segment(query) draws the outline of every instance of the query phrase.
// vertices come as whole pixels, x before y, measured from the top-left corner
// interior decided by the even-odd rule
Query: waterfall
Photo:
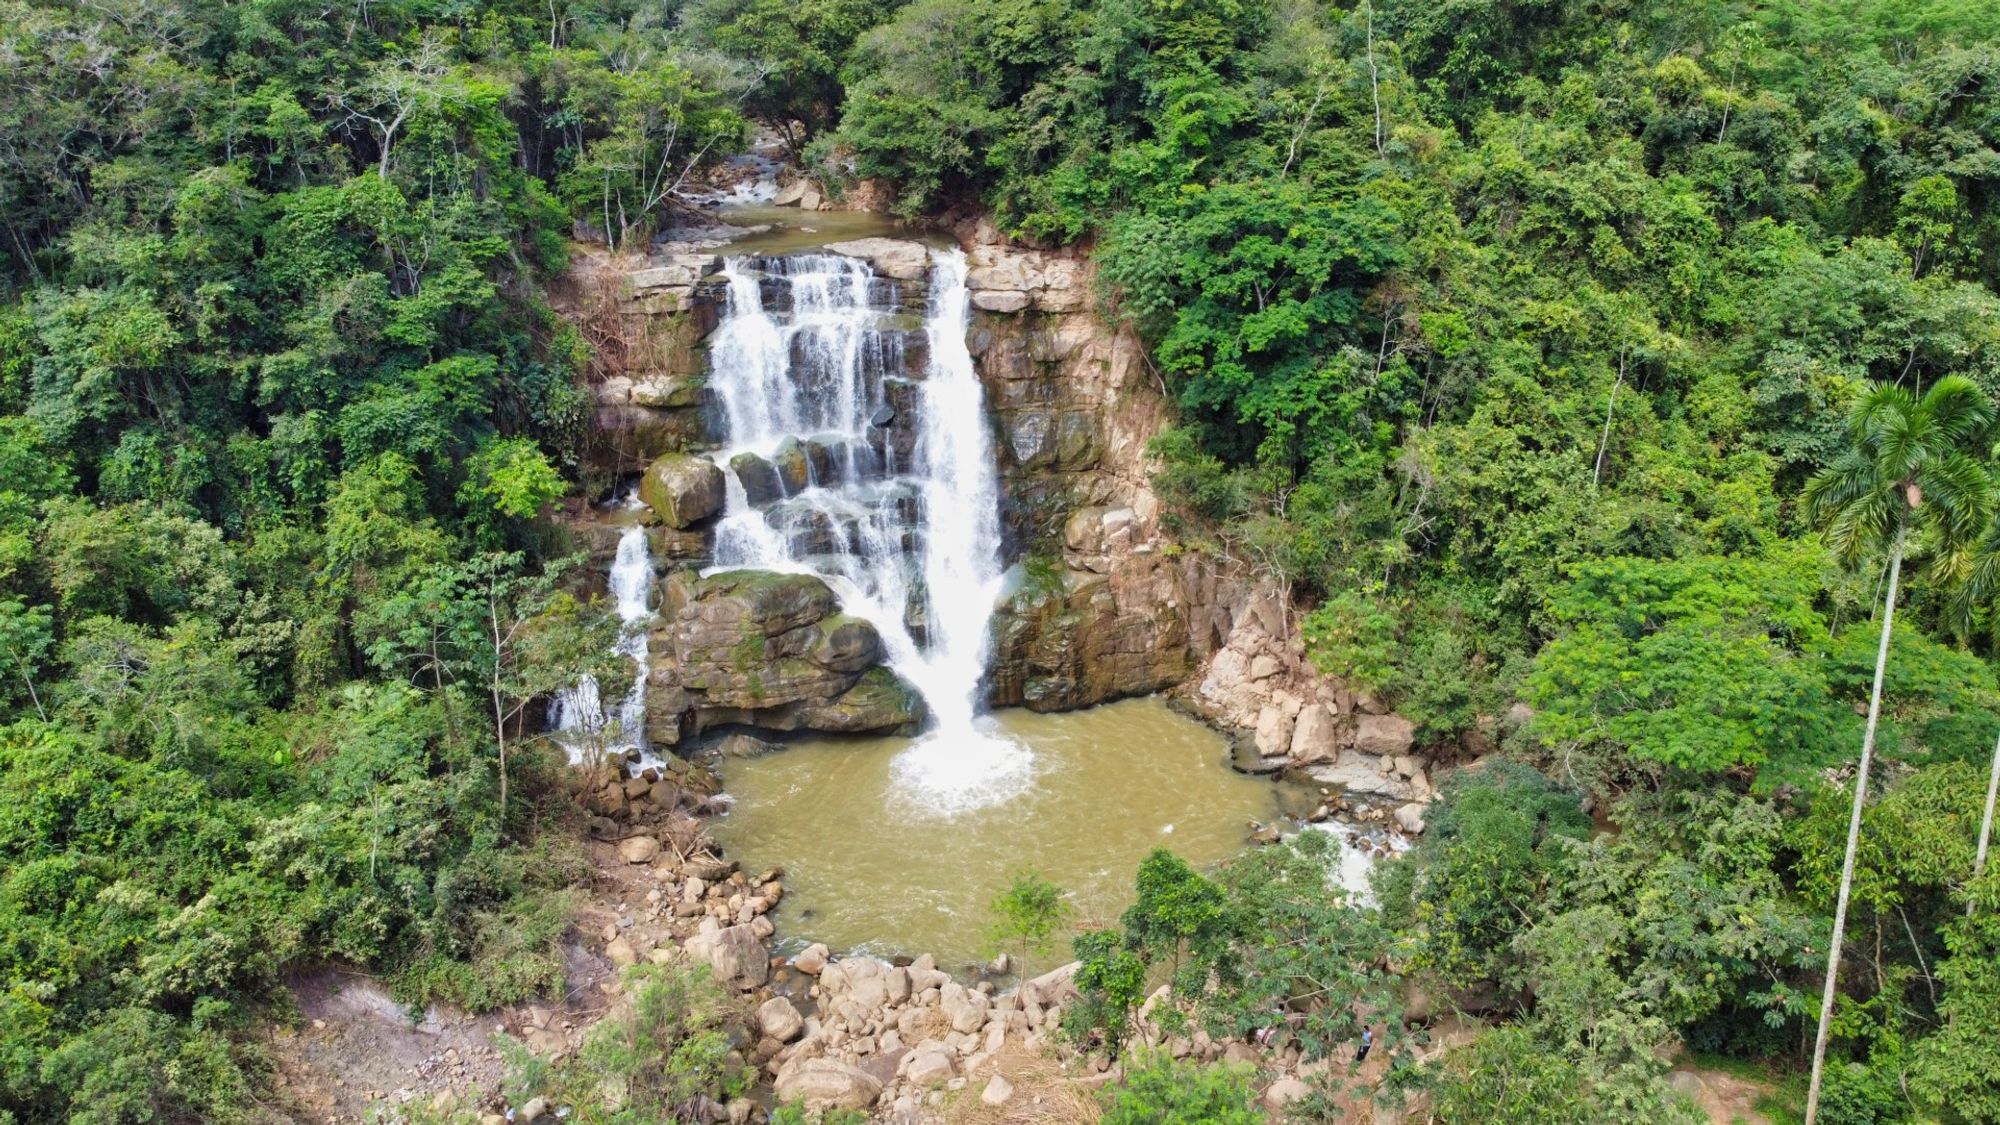
[[[899,286],[859,259],[829,254],[727,260],[727,308],[710,342],[711,386],[727,434],[715,461],[726,471],[726,506],[717,530],[713,570],[745,568],[818,574],[834,590],[846,612],[870,621],[882,637],[889,667],[925,697],[933,726],[897,762],[915,807],[946,813],[1005,799],[1025,789],[1033,764],[1026,750],[993,734],[977,707],[990,647],[988,630],[1002,582],[999,488],[980,386],[966,340],[969,318],[965,257],[954,250],[932,252],[921,334],[909,330]]]
[[[649,644],[645,625],[653,614],[648,602],[653,576],[645,529],[635,525],[622,532],[608,577],[608,587],[624,629],[615,650],[635,664],[632,681],[614,709],[605,708],[596,678],[586,675],[574,687],[559,692],[551,702],[547,725],[567,750],[572,765],[610,753],[623,753],[635,771],[658,762],[648,751],[645,735],[645,693],[649,662]],[[639,506],[635,496],[626,498],[627,507]]]

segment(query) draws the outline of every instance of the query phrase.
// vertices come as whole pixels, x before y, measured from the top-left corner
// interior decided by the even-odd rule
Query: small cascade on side
[[[567,751],[572,765],[618,753],[626,758],[633,774],[660,761],[650,751],[645,736],[646,708],[645,691],[649,665],[649,645],[646,624],[653,614],[648,600],[654,578],[645,528],[634,524],[622,532],[608,576],[608,588],[623,628],[615,651],[634,662],[633,678],[614,706],[606,707],[596,677],[586,675],[574,686],[558,693],[549,705],[548,726]],[[627,508],[640,506],[635,494],[624,499]]]
[[[744,568],[817,574],[837,593],[844,612],[869,620],[882,638],[888,665],[925,698],[932,726],[898,761],[897,773],[914,809],[949,813],[1006,799],[1025,790],[1033,777],[1028,751],[994,733],[977,708],[990,647],[988,629],[1002,583],[999,487],[979,382],[966,341],[969,315],[965,257],[955,250],[933,252],[920,331],[911,322],[899,282],[877,276],[864,260],[831,254],[729,259],[727,308],[710,342],[711,383],[726,430],[725,448],[714,456],[725,472],[727,502],[717,532],[713,571]]]

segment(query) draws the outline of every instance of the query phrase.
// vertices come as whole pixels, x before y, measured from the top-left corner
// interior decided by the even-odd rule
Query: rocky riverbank
[[[643,962],[703,964],[754,1012],[740,1051],[780,1102],[864,1111],[874,1120],[910,1125],[964,1120],[967,1108],[1002,1106],[1061,1090],[1089,1092],[1121,1077],[1121,1059],[1082,1050],[1056,1033],[1064,1006],[1075,998],[1073,963],[1015,981],[1004,958],[989,966],[959,966],[955,975],[931,957],[838,956],[822,944],[776,955],[777,917],[785,899],[783,870],[746,871],[714,847],[702,819],[715,810],[716,779],[705,767],[677,760],[656,779],[628,778],[613,767],[602,772],[589,798],[603,905],[586,943],[590,956],[612,970]],[[1177,1058],[1249,1064],[1263,1073],[1263,1101],[1274,1113],[1307,1092],[1307,1082],[1328,1064],[1303,1064],[1295,1045],[1169,1033],[1160,1017],[1174,999],[1164,987],[1149,997],[1134,1032],[1133,1049],[1162,1049]],[[509,1027],[539,1055],[554,1058],[579,1048],[589,1024],[529,1008]],[[762,1107],[746,1100],[713,1106],[709,1121],[761,1121]],[[1357,1121],[1380,1120],[1364,1093],[1379,1076],[1379,1067],[1358,1073]],[[604,972],[594,979],[606,1006],[622,1002],[616,977]]]

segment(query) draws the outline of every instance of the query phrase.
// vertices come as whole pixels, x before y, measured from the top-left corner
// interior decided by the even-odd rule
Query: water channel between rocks
[[[729,855],[751,870],[782,864],[787,872],[780,931],[790,945],[822,940],[837,952],[934,953],[944,967],[988,960],[989,905],[1020,869],[1032,868],[1070,891],[1079,924],[1109,924],[1129,902],[1137,861],[1161,844],[1201,867],[1241,851],[1248,821],[1272,822],[1279,814],[1279,790],[1270,782],[1228,769],[1223,737],[1158,700],[1141,698],[1059,715],[1008,709],[989,717],[999,733],[1032,751],[1035,776],[1022,793],[998,804],[952,813],[938,811],[898,778],[898,759],[915,741],[902,738],[804,740],[756,759],[729,759],[721,767],[733,807],[713,828]],[[1067,960],[1066,940],[1053,956]]]

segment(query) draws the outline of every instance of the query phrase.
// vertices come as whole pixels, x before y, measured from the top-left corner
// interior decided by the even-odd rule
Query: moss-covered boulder
[[[868,670],[847,692],[827,703],[799,708],[798,720],[802,729],[839,733],[913,733],[927,714],[921,696],[888,668],[879,666]]]
[[[719,512],[724,507],[725,483],[722,470],[707,458],[682,453],[660,456],[648,467],[640,483],[639,496],[661,522],[674,529],[684,529]]]
[[[913,725],[923,713],[920,698],[880,663],[885,650],[877,630],[865,619],[841,613],[832,592],[817,575],[735,570],[703,577],[683,570],[666,579],[661,612],[668,622],[655,648],[655,680],[670,681],[676,697],[663,690],[657,694],[677,709],[683,734],[731,723],[776,730],[844,732],[889,731]]]

